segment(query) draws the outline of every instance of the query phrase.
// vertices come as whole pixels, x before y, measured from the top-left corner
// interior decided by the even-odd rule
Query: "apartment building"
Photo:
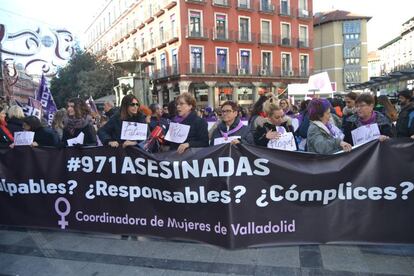
[[[166,103],[172,100],[180,93],[189,91],[194,94],[199,105],[214,107],[227,100],[234,100],[243,105],[250,105],[256,100],[259,94],[265,91],[276,91],[290,83],[306,82],[313,69],[313,58],[312,43],[313,31],[312,0],[183,0],[179,1],[165,0],[152,1],[148,0],[129,1],[125,0],[107,1],[100,13],[95,18],[87,30],[88,41],[87,49],[95,53],[104,53],[113,61],[134,60],[152,62],[147,72],[153,83],[151,91],[154,102]]]
[[[367,38],[367,23],[371,17],[354,14],[347,11],[336,10],[333,11],[316,14],[314,18],[314,44],[315,72],[320,72],[327,71],[332,82],[336,82],[337,86],[337,91],[344,91],[349,90],[353,86],[368,80],[368,61]]]

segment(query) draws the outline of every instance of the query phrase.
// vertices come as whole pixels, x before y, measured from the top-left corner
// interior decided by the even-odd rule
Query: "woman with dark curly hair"
[[[66,117],[64,119],[64,126],[62,138],[63,145],[68,145],[67,140],[75,138],[82,132],[84,135],[84,140],[82,145],[92,146],[97,145],[96,132],[93,123],[92,116],[89,114],[91,113],[89,108],[85,102],[79,98],[73,98],[68,100],[66,109],[67,111]]]
[[[118,147],[122,144],[122,147],[133,146],[137,145],[137,141],[123,140],[121,139],[122,123],[125,121],[130,122],[134,122],[146,124],[146,116],[141,112],[139,100],[132,94],[128,94],[123,98],[121,102],[120,111],[114,114],[105,125],[98,130],[98,135],[103,145],[108,145],[112,147]]]

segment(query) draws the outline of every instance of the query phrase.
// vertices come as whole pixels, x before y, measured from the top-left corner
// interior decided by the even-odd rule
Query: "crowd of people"
[[[65,108],[56,112],[51,127],[35,116],[25,116],[21,107],[17,105],[0,105],[0,146],[14,148],[14,133],[22,131],[34,131],[33,146],[63,147],[72,145],[71,141],[82,134],[83,138],[80,146],[140,147],[153,152],[173,150],[180,154],[184,153],[187,149],[213,146],[220,143],[245,144],[269,147],[269,143],[278,139],[287,133],[292,133],[298,150],[324,154],[332,154],[339,151],[350,151],[354,143],[352,135],[353,131],[361,127],[376,124],[379,130],[378,140],[383,141],[396,137],[410,137],[414,140],[414,110],[413,91],[406,90],[398,93],[398,105],[394,105],[387,96],[375,97],[368,93],[357,94],[353,92],[346,94],[343,100],[339,98],[331,99],[314,98],[310,100],[305,100],[295,105],[285,98],[279,99],[272,94],[260,96],[257,102],[248,110],[240,107],[236,102],[228,101],[222,103],[219,109],[214,110],[209,107],[199,109],[192,93],[182,93],[173,101],[163,106],[155,103],[145,108],[134,95],[129,94],[124,97],[119,108],[109,101],[105,103],[102,114],[92,113],[87,103],[79,98],[69,99]],[[122,139],[123,122],[144,124],[148,125],[147,138],[141,141]],[[164,139],[172,123],[189,126],[189,130],[183,142]]]

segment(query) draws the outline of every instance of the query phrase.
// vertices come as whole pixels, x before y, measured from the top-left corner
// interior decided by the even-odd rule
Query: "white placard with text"
[[[167,133],[165,137],[166,140],[171,142],[178,143],[183,143],[187,138],[190,130],[190,126],[188,125],[181,124],[177,123],[170,123],[168,132]]]
[[[67,140],[67,143],[69,147],[73,146],[77,144],[79,144],[83,145],[84,141],[84,133],[82,132],[80,132],[78,136],[74,138],[70,139]]]
[[[29,131],[23,131],[19,132],[15,132],[14,135],[14,145],[19,146],[30,145],[33,143],[34,135],[36,133]]]
[[[208,127],[208,131],[210,131],[213,126],[218,122],[216,121],[209,121],[208,123],[207,121]]]
[[[141,140],[145,140],[147,137],[148,128],[148,124],[133,122],[124,121],[122,124],[121,137],[122,140],[128,140],[132,141]]]
[[[379,138],[380,134],[380,133],[377,122],[373,124],[365,125],[360,127],[356,129],[351,132],[354,146],[364,144]]]
[[[267,147],[269,148],[282,150],[291,151],[296,151],[297,149],[293,133],[289,132],[288,132],[281,134],[281,136],[277,139],[275,139],[269,140]]]
[[[226,138],[226,137],[215,138],[214,141],[214,145],[216,145],[230,143],[234,140],[241,139],[241,136],[230,136]]]

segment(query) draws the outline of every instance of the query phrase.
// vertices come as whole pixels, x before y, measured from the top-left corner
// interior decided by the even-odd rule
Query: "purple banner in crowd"
[[[47,85],[46,79],[44,75],[42,75],[40,84],[38,89],[36,93],[36,100],[41,102],[43,109],[43,116],[48,123],[48,125],[51,125],[53,118],[54,114],[57,110],[57,108],[50,90]]]
[[[152,155],[137,148],[71,148],[65,149],[18,147],[0,150],[0,224],[7,225],[59,229],[63,231],[84,231],[139,235],[147,235],[200,241],[228,248],[242,248],[275,244],[340,243],[414,243],[414,173],[414,143],[408,139],[393,139],[382,143],[372,142],[347,153],[328,156],[273,150],[259,147],[227,144],[203,149],[190,149],[182,155],[171,152]]]

